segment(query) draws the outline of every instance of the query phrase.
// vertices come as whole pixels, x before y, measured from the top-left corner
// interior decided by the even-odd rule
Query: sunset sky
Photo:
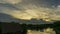
[[[10,15],[15,18],[20,19],[24,19],[29,20],[33,18],[39,19],[43,19],[47,21],[50,20],[60,20],[60,0],[0,0],[0,13],[1,13],[5,14]],[[0,20],[4,21],[3,17],[4,19],[5,17],[4,18],[2,14],[2,19],[0,15],[1,20],[0,18]],[[6,18],[6,20],[9,20],[10,18]],[[12,19],[13,18],[11,18],[11,19]]]

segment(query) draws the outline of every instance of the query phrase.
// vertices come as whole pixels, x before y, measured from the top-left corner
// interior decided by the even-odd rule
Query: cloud
[[[0,0],[0,3],[5,3],[16,4],[22,1],[23,0]]]
[[[15,4],[12,3],[16,1],[14,0],[4,0],[6,1],[3,1],[7,3],[2,3],[2,5],[0,2],[0,8],[1,6],[0,11],[0,13],[5,13],[10,15],[16,18],[21,19],[29,19],[34,18],[41,19],[39,18],[45,19],[58,20],[60,20],[60,7],[58,7],[59,5],[59,3],[58,3],[56,5],[56,0],[49,0],[51,1],[45,0],[22,0],[21,2],[18,0],[17,1],[17,3]],[[9,3],[8,2],[12,1],[13,2]],[[1,1],[3,0],[0,0]],[[57,1],[58,2],[59,0]],[[19,1],[19,2],[18,3],[18,1]],[[57,6],[57,7],[56,8],[56,6]]]

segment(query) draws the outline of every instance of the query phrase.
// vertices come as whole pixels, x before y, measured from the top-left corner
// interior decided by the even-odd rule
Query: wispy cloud
[[[5,3],[16,4],[22,1],[23,0],[0,0],[0,3]]]
[[[59,0],[48,0],[50,1],[46,0],[0,0],[1,2],[0,3],[2,2],[4,3],[0,4],[0,8],[1,6],[0,11],[0,13],[5,13],[10,15],[16,18],[21,19],[28,19],[35,18],[40,19],[40,18],[44,19],[49,18],[47,19],[57,20],[55,19],[60,20],[60,7],[58,7],[60,4],[59,5]],[[15,2],[16,2],[16,3],[15,4]]]

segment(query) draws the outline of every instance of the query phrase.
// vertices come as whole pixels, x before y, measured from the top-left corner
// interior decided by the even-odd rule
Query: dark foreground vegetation
[[[55,32],[56,30],[56,34],[60,34],[60,21],[56,21],[56,22],[53,23],[55,24],[47,24],[35,25],[30,24],[28,25],[24,24],[12,23],[11,24],[16,24],[21,28],[19,30],[15,32],[11,32],[3,33],[4,34],[26,34],[28,29],[33,30],[41,30],[49,27],[54,29]],[[6,24],[10,24],[11,23],[4,23]]]

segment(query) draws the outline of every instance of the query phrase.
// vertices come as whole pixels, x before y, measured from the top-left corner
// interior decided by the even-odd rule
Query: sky
[[[9,15],[13,17],[13,20],[14,18],[17,18],[17,19],[25,19],[25,20],[29,20],[33,18],[36,18],[36,19],[43,19],[47,21],[51,21],[51,20],[60,20],[60,3],[59,2],[60,0],[0,0],[0,13],[6,14]],[[1,16],[0,17],[1,19],[0,19],[1,22],[1,20],[4,21],[4,19],[3,18],[5,18],[6,20],[12,20],[12,18],[6,18],[6,17],[3,17],[3,15],[2,15],[3,18],[1,18]]]

